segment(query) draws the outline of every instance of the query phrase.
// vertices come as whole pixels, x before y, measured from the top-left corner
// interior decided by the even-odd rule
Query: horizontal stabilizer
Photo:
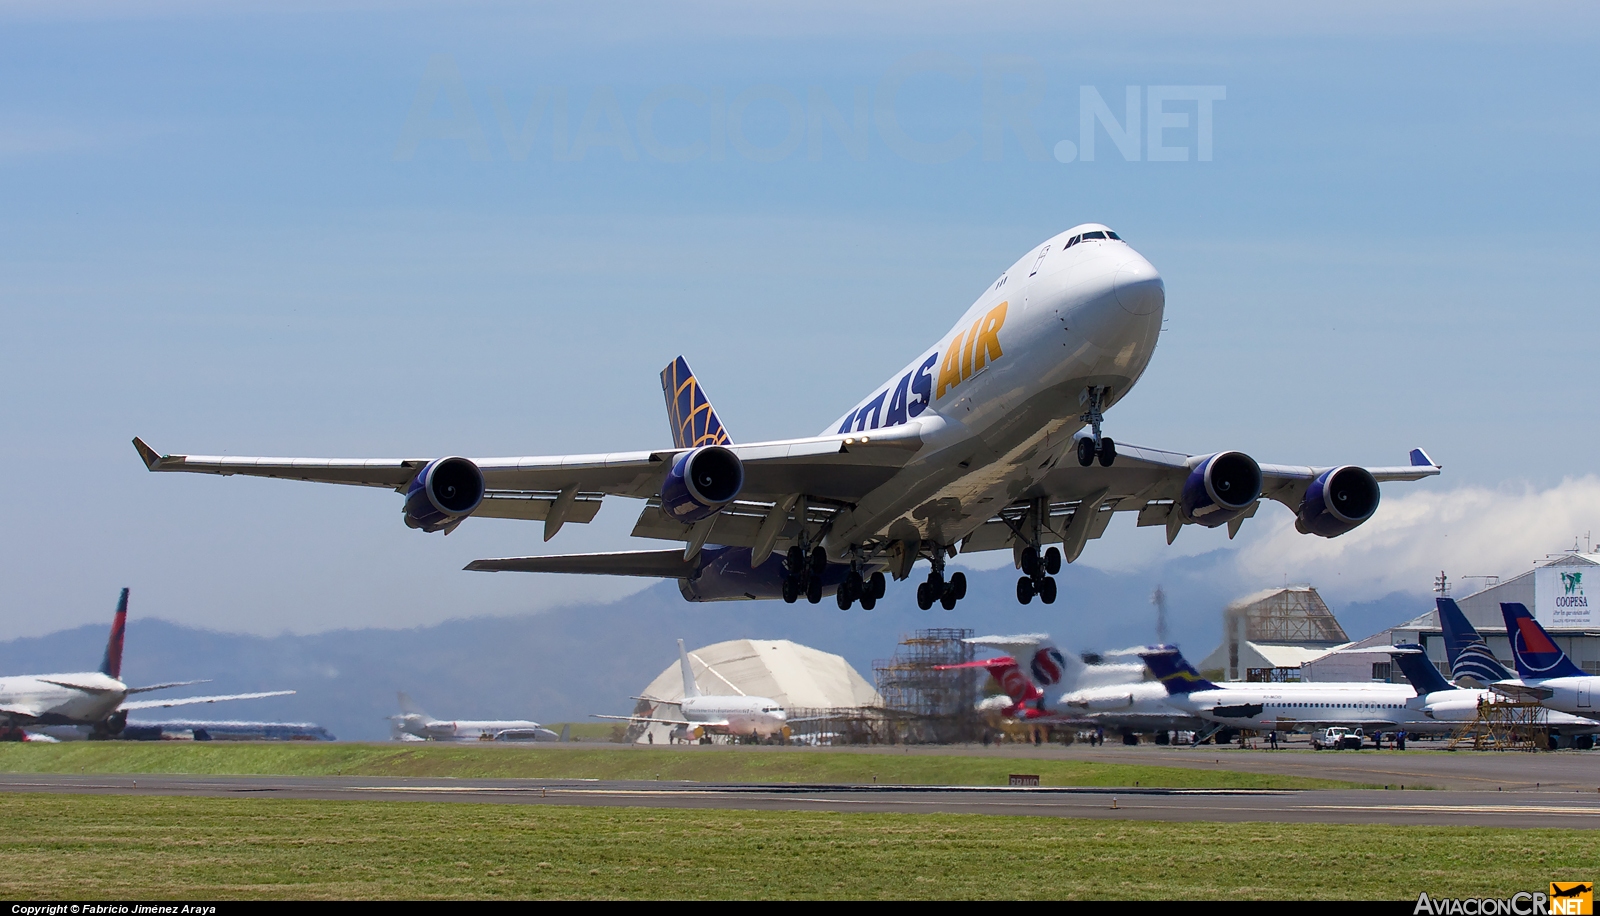
[[[463,568],[470,571],[510,571],[632,576],[663,578],[686,578],[698,572],[697,562],[685,561],[682,548],[656,551],[640,551],[483,559],[473,561]]]

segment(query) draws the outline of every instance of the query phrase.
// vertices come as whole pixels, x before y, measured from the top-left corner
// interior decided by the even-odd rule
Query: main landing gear
[[[1053,545],[1041,556],[1037,548],[1029,547],[1023,551],[1021,561],[1024,574],[1017,582],[1017,598],[1021,604],[1028,605],[1036,594],[1044,604],[1053,604],[1057,596],[1057,585],[1053,575],[1059,572],[1061,565],[1061,553]]]
[[[1101,426],[1103,419],[1102,407],[1106,392],[1104,387],[1087,388],[1087,399],[1088,409],[1078,418],[1091,426],[1091,437],[1079,439],[1077,445],[1077,460],[1082,467],[1089,467],[1097,459],[1102,467],[1111,467],[1116,457],[1116,449],[1114,440],[1101,434]]]
[[[785,559],[786,576],[782,585],[782,598],[787,603],[795,603],[802,594],[810,604],[820,603],[822,596],[822,578],[828,562],[827,554],[823,547],[817,546],[808,554],[802,546],[796,545],[790,547]]]
[[[958,602],[965,596],[967,588],[966,578],[963,572],[955,572],[947,582],[944,576],[945,556],[943,549],[936,547],[932,554],[931,560],[933,568],[926,581],[918,586],[917,595],[917,602],[920,609],[929,610],[936,601],[946,610],[953,610]]]
[[[875,606],[876,601],[884,596],[886,588],[886,579],[882,572],[875,572],[865,578],[857,569],[853,569],[839,587],[836,594],[837,604],[841,610],[849,610],[855,600],[859,600],[864,610],[872,610]]]

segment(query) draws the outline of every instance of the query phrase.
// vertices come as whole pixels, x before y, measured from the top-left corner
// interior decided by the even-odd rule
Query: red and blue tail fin
[[[1204,678],[1183,656],[1176,646],[1163,645],[1144,648],[1139,654],[1154,677],[1161,682],[1170,695],[1188,694],[1196,691],[1216,689],[1217,685]]]
[[[1512,674],[1500,663],[1453,599],[1440,597],[1436,602],[1452,678],[1459,679],[1467,678],[1485,685],[1512,678]]]
[[[129,588],[123,588],[118,602],[105,653],[99,671],[103,674],[115,679],[120,679],[120,675],[129,593]]]
[[[1584,676],[1585,672],[1570,660],[1522,603],[1500,603],[1516,668],[1519,676],[1524,679],[1540,679]]]
[[[1426,655],[1424,650],[1420,645],[1410,644],[1396,644],[1390,648],[1390,654],[1419,696],[1435,692],[1461,689],[1447,681]]]
[[[661,378],[675,448],[692,448],[707,445],[727,445],[731,441],[709,400],[684,358],[680,356],[662,371]]]

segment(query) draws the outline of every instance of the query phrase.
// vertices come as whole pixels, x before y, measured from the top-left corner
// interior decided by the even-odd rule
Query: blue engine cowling
[[[731,450],[720,446],[704,446],[686,452],[675,461],[661,486],[661,507],[668,516],[682,523],[691,523],[710,517],[738,496],[744,481],[742,462]]]
[[[1260,497],[1262,480],[1261,469],[1254,459],[1240,452],[1222,452],[1208,458],[1194,469],[1185,481],[1179,501],[1179,506],[1185,521],[1212,528],[1225,524],[1241,516]]]
[[[1316,478],[1308,487],[1297,512],[1296,527],[1300,533],[1332,538],[1354,529],[1372,516],[1379,504],[1380,489],[1374,476],[1362,467],[1344,466],[1328,471]]]
[[[485,490],[484,478],[479,468],[469,458],[447,457],[431,461],[420,470],[409,485],[404,506],[404,518],[406,526],[428,532],[451,530],[474,511],[482,501]]]

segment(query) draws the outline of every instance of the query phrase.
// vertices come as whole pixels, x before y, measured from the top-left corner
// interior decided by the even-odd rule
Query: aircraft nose
[[[1113,281],[1113,291],[1119,305],[1131,315],[1144,316],[1162,309],[1164,305],[1164,283],[1155,268],[1142,258],[1137,258],[1118,268]]]

